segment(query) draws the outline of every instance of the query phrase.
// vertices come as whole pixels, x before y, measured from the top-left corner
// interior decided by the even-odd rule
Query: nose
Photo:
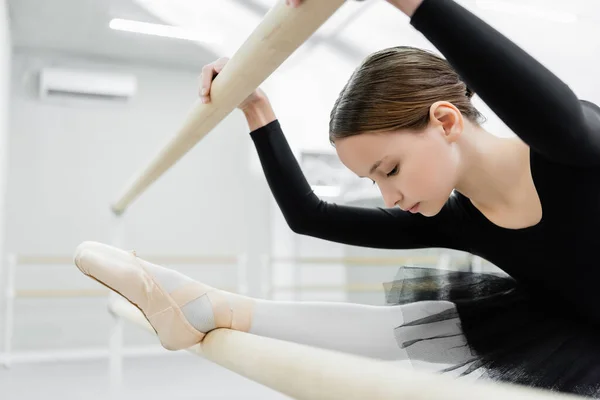
[[[397,203],[398,202],[394,200],[389,197],[385,196],[384,197],[384,202],[386,207],[391,208],[395,207]]]
[[[380,187],[380,190],[386,207],[391,208],[395,207],[396,205],[400,203],[402,197],[401,196],[397,191],[393,190],[390,189],[392,188],[386,188]]]

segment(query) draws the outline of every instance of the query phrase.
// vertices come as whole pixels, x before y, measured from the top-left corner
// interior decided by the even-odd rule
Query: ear
[[[446,140],[453,142],[457,140],[463,132],[464,126],[464,122],[462,114],[452,103],[440,101],[433,104],[430,108],[430,123],[434,126],[440,128]]]

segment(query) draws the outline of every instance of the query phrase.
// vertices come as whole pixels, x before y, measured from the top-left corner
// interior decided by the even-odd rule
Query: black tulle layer
[[[410,359],[447,364],[443,372],[459,372],[458,377],[478,373],[483,378],[593,397],[600,397],[600,329],[574,313],[566,303],[542,290],[521,286],[510,277],[481,273],[448,271],[428,268],[402,267],[394,281],[385,284],[387,304],[407,306],[404,323],[395,329],[399,345],[405,348]]]

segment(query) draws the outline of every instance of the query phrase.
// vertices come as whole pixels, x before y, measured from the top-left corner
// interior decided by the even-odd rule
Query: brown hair
[[[484,117],[472,104],[471,99],[473,94],[446,60],[432,53],[418,48],[399,46],[378,51],[368,56],[354,72],[342,90],[330,114],[329,138],[333,144],[336,139],[355,135],[365,132],[388,131],[404,129],[421,130],[428,126],[430,106],[437,101],[449,101],[470,121],[477,124],[483,123]]]

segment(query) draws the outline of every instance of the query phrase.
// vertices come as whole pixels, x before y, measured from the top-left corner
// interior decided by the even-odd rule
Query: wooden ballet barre
[[[407,256],[405,257],[277,257],[271,258],[271,262],[276,263],[318,264],[345,264],[351,266],[386,266],[391,265],[396,267],[409,262],[414,263],[431,263],[435,264],[439,259],[439,256]]]
[[[285,0],[278,0],[274,7],[266,14],[261,22],[231,58],[224,68],[214,80],[211,87],[211,103],[205,104],[198,102],[178,132],[146,167],[135,177],[112,205],[113,212],[118,215],[124,212],[129,205],[134,200],[155,181],[181,158],[231,112],[267,78],[337,10],[345,0],[305,0],[299,8],[292,8],[285,5]]]
[[[377,399],[383,400],[552,400],[584,399],[575,396],[495,382],[468,382],[440,374],[403,368],[381,361],[269,338],[227,329],[216,329],[208,334],[201,343],[186,350],[207,359],[229,370],[295,399],[326,400],[340,399],[351,400]],[[122,299],[109,303],[110,312],[153,333],[155,333],[140,311]]]
[[[73,264],[73,256],[64,256],[42,255],[16,255],[15,262],[19,265],[28,265],[45,264],[52,265]]]
[[[217,264],[235,264],[239,262],[238,256],[232,255],[196,255],[182,256],[160,255],[149,255],[137,254],[147,261],[159,264],[204,264],[208,265]],[[72,265],[74,261],[72,256],[56,256],[34,255],[16,255],[16,265]]]
[[[278,285],[271,288],[271,291],[279,292],[280,291],[342,291],[352,293],[368,293],[384,291],[385,287],[381,284],[362,284],[337,285]],[[434,282],[421,282],[417,283],[411,282],[404,282],[401,284],[405,287],[409,287],[413,290],[432,290],[440,288]]]
[[[271,290],[275,292],[288,291],[293,291],[291,292],[300,291],[342,291],[352,293],[366,293],[379,292],[385,290],[382,284],[350,284],[348,285],[280,285],[274,286]]]
[[[40,299],[45,298],[80,298],[107,297],[110,292],[109,290],[101,289],[71,289],[73,290],[65,289],[23,289],[23,290],[14,290],[14,298],[36,298]],[[217,285],[218,289],[227,291],[233,293],[238,293],[237,288],[231,287],[222,287]]]
[[[96,297],[106,297],[110,291],[107,290],[96,290],[92,289],[86,290],[82,289],[66,290],[37,290],[29,289],[27,290],[16,290],[14,293],[16,298],[73,298]]]
[[[239,262],[238,257],[234,256],[161,256],[149,256],[147,257],[141,254],[137,255],[148,261],[157,264],[196,264],[200,265],[203,264],[207,265],[218,264],[235,264]]]

